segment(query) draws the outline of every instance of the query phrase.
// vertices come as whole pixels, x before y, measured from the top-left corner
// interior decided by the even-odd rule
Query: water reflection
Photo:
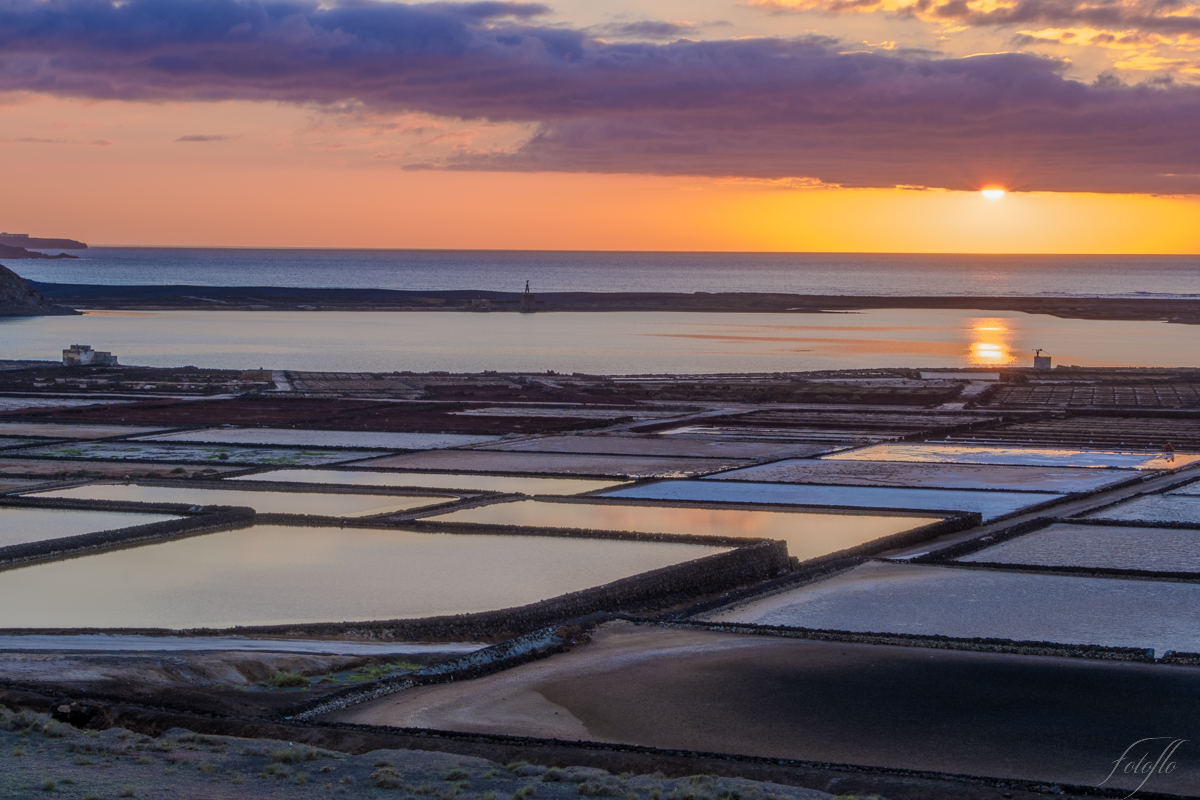
[[[846,513],[813,513],[589,503],[562,503],[525,500],[462,510],[430,519],[436,521],[644,532],[773,539],[787,541],[789,554],[804,559],[820,556],[905,530],[938,521],[937,517],[889,516]]]
[[[0,320],[7,358],[45,359],[66,341],[98,341],[134,364],[252,369],[264,365],[278,369],[338,371],[442,370],[472,372],[490,369],[608,373],[693,373],[906,367],[957,367],[973,365],[1031,364],[1032,346],[1045,348],[1060,363],[1088,366],[1197,366],[1194,328],[1157,321],[1074,320],[1014,312],[946,309],[871,309],[856,313],[823,315],[671,312],[580,312],[530,315],[393,312],[303,312],[165,311]],[[383,344],[364,349],[364,340]]]
[[[970,332],[972,341],[969,350],[969,362],[971,366],[1006,366],[1014,361],[1010,346],[1011,331],[1003,318],[975,319]]]
[[[106,511],[13,507],[0,508],[0,547],[46,540],[177,519],[172,515]]]
[[[525,536],[439,534],[393,530],[256,526],[19,568],[0,572],[0,627],[151,627],[184,628],[328,621],[395,619],[460,614],[519,606],[655,569],[721,552],[723,548],[684,544]]]

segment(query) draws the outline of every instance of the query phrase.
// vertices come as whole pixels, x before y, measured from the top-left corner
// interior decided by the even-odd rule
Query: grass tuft
[[[270,688],[295,688],[309,685],[309,679],[298,673],[284,671],[280,671],[263,683]]]

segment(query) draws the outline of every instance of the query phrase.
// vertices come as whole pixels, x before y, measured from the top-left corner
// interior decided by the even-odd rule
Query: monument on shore
[[[527,279],[525,289],[520,298],[520,305],[519,307],[520,313],[534,313],[535,309],[535,295],[531,293],[529,281]]]

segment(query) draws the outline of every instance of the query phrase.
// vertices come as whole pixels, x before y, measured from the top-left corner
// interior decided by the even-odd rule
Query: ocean
[[[1065,256],[599,252],[180,248],[96,248],[75,252],[79,260],[32,260],[7,263],[25,278],[41,282],[90,284],[327,287],[399,289],[521,291],[527,279],[535,292],[581,291],[702,292],[772,292],[829,295],[914,296],[933,295],[1200,298],[1200,256]]]
[[[0,319],[0,359],[57,359],[63,347],[79,342],[115,352],[126,364],[338,371],[575,371],[608,374],[762,372],[893,367],[995,367],[1031,364],[1033,348],[1045,348],[1056,364],[1088,366],[1200,366],[1197,327],[1152,321],[1073,320],[1014,312],[912,309],[879,309],[845,314],[709,314],[685,312],[538,313],[226,311],[90,312],[82,316]],[[92,248],[73,260],[11,262],[26,279],[56,283],[264,286],[520,291],[528,279],[534,291],[757,292],[893,296],[945,295],[1200,298],[1200,257],[656,253],[165,248]]]

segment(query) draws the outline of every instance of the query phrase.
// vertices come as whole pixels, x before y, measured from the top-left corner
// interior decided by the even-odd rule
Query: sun
[[[990,200],[998,200],[1004,197],[1006,193],[1004,189],[998,188],[989,188],[981,190],[984,197]]]

